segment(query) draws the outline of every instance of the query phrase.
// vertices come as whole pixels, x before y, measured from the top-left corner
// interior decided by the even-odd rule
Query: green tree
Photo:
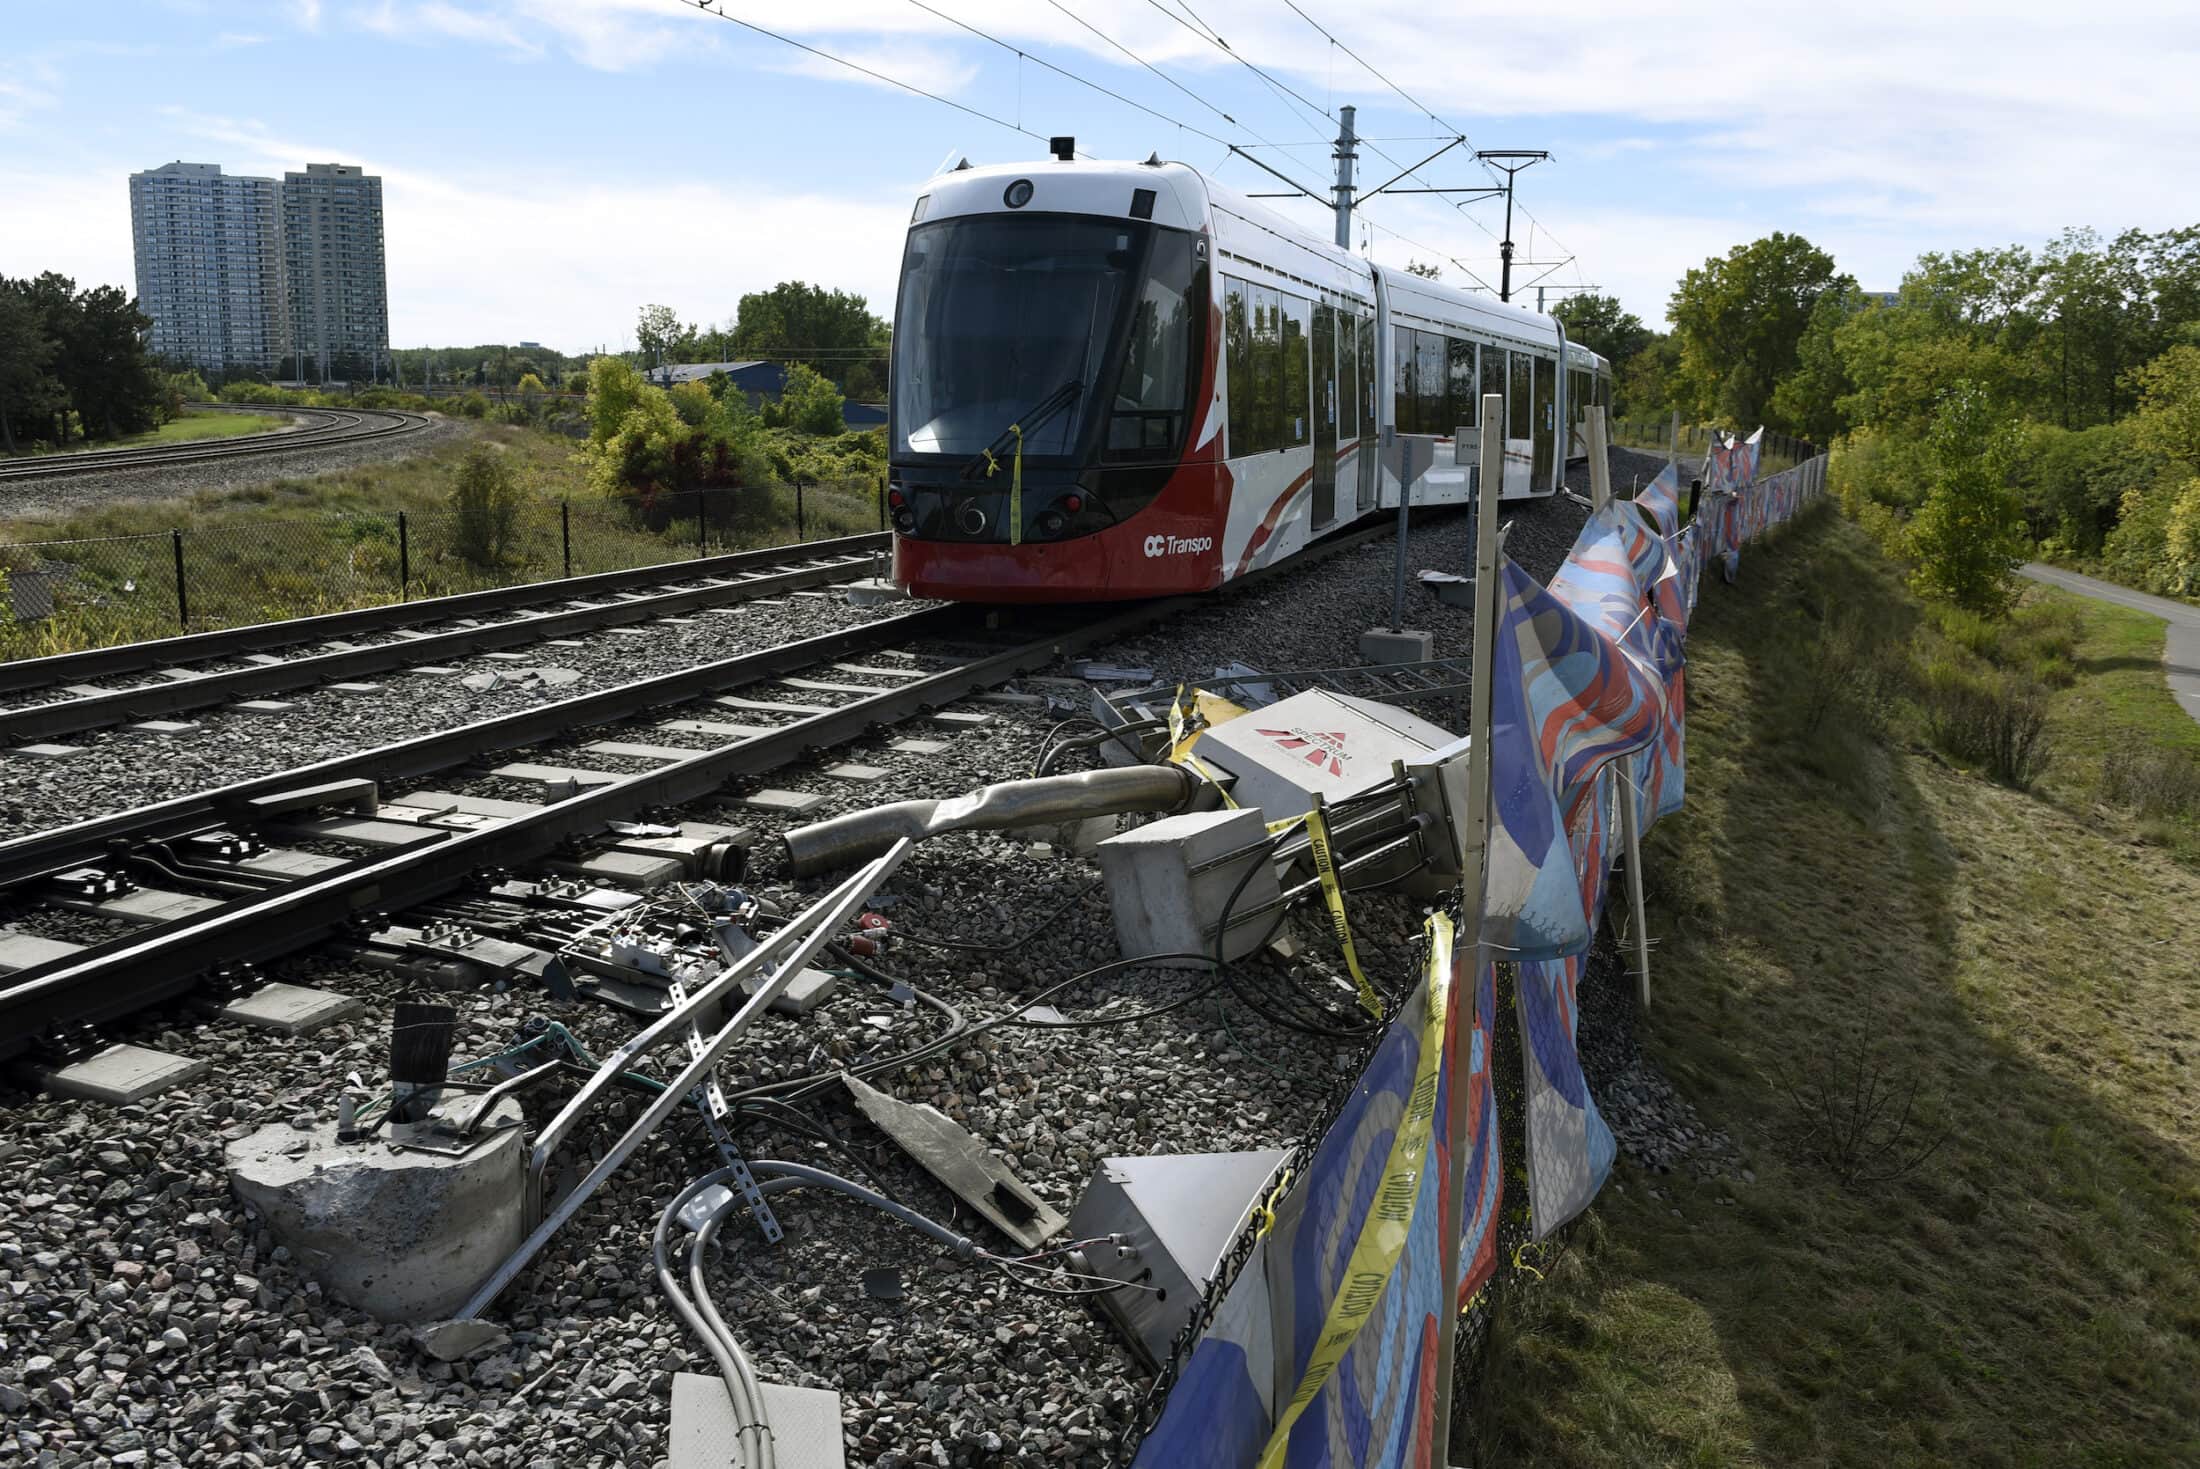
[[[1564,325],[1568,340],[1596,352],[1617,368],[1647,347],[1653,335],[1635,315],[1626,311],[1616,297],[1589,291],[1565,297],[1550,314]]]
[[[1792,431],[1820,444],[1829,443],[1850,425],[1839,405],[1855,389],[1838,343],[1838,332],[1863,306],[1861,293],[1851,284],[1824,290],[1814,303],[1805,331],[1797,345],[1796,368],[1775,385],[1771,406],[1772,417],[1787,424]]]
[[[1678,391],[1680,356],[1678,344],[1670,333],[1654,333],[1643,347],[1624,361],[1615,363],[1615,406],[1622,415],[1633,417],[1662,416],[1682,406]]]
[[[840,434],[845,426],[843,396],[828,379],[804,364],[796,363],[787,368],[786,384],[774,415],[766,419],[807,434],[822,436]]]
[[[15,424],[19,421],[29,425],[49,420],[62,390],[48,371],[57,347],[45,330],[44,322],[24,287],[0,278],[0,443],[10,455],[16,453]]]
[[[652,391],[634,365],[618,357],[599,356],[590,363],[586,387],[591,442],[601,446],[619,432],[627,417],[645,393]]]
[[[1946,393],[1923,446],[1931,483],[1924,502],[1909,524],[1908,543],[1918,564],[1911,580],[1920,592],[1984,616],[2001,616],[2013,600],[2015,570],[2023,562],[2027,546],[2018,505],[2006,482],[2012,447],[2007,419],[1986,390],[1970,381],[1957,381]]]
[[[2200,346],[2178,345],[2130,375],[2140,403],[2132,426],[2141,445],[2200,471]]]
[[[1777,232],[1688,271],[1671,298],[1668,312],[1680,350],[1678,390],[1683,407],[1703,415],[1715,415],[1745,430],[1766,419],[1777,383],[1796,368],[1799,348],[1819,296],[1830,290],[1854,288],[1854,281],[1838,272],[1832,257],[1800,236]],[[1773,426],[1788,430],[1796,425],[1776,419]]]
[[[636,329],[636,340],[643,362],[653,368],[669,360],[668,353],[682,335],[684,329],[672,307],[661,304],[649,304],[640,309]]]
[[[807,362],[850,392],[861,386],[868,391],[882,390],[890,335],[887,323],[872,314],[863,295],[795,282],[782,282],[769,290],[740,297],[729,349],[739,358],[787,362]],[[864,368],[866,375],[859,383],[856,369]]]

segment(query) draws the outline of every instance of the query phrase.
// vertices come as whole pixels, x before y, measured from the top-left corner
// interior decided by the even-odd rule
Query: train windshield
[[[1097,434],[1102,455],[1116,463],[1165,456],[1178,449],[1195,380],[1192,237],[1139,222],[1056,215],[974,215],[918,226],[909,235],[895,324],[892,380],[895,456],[976,456],[1030,415],[1022,446],[1025,457],[1062,460],[1085,454]]]

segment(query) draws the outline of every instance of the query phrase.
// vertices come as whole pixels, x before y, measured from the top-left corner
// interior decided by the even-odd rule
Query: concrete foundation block
[[[686,864],[676,856],[615,849],[595,853],[579,861],[554,861],[546,864],[551,870],[641,891],[651,891],[687,875]]]
[[[1368,664],[1393,664],[1423,662],[1433,659],[1433,633],[1424,631],[1377,628],[1362,633],[1359,642],[1360,657]]]
[[[83,747],[54,743],[34,743],[18,747],[10,753],[22,757],[51,760],[68,758],[82,752]]]
[[[231,712],[264,715],[277,715],[290,712],[297,707],[295,703],[286,701],[266,699],[253,699],[239,701],[228,706]]]
[[[366,1144],[337,1143],[332,1122],[304,1132],[285,1122],[263,1127],[225,1148],[231,1188],[326,1291],[382,1320],[422,1324],[449,1319],[523,1238],[524,1156],[517,1101],[500,1102],[468,1151],[458,1155],[396,1148],[380,1137]],[[474,1097],[458,1097],[442,1104],[447,1115],[476,1106]]]
[[[952,746],[945,741],[910,738],[894,742],[890,748],[897,752],[923,756],[931,756],[944,753]]]
[[[890,772],[883,768],[855,763],[844,763],[829,768],[823,773],[833,778],[863,783],[873,782],[885,778]]]
[[[117,1043],[79,1062],[56,1069],[32,1068],[32,1076],[44,1090],[54,1095],[121,1105],[131,1104],[174,1086],[194,1080],[210,1068],[206,1059],[183,1057],[145,1047]]]
[[[1240,917],[1281,895],[1273,869],[1258,851],[1194,872],[1203,864],[1266,841],[1266,829],[1257,807],[1182,814],[1147,824],[1100,842],[1095,852],[1106,883],[1121,950],[1125,956],[1170,953],[1209,954],[1215,950],[1215,931],[1233,891],[1246,878],[1244,889],[1238,894],[1224,954],[1233,961],[1253,951],[1274,916]],[[1166,967],[1202,968],[1192,960],[1162,961]]]
[[[176,736],[196,730],[200,727],[196,722],[167,720],[150,720],[131,724],[127,728],[139,733],[161,736]]]
[[[865,578],[849,584],[845,595],[849,604],[858,607],[871,607],[909,600],[909,592],[888,580],[877,578]]]

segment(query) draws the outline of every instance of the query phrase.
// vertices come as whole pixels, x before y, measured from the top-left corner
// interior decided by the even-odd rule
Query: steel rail
[[[539,603],[607,595],[666,582],[738,574],[802,557],[835,558],[879,551],[891,545],[888,532],[869,533],[549,580],[123,644],[0,664],[0,694],[79,683],[432,622],[475,617]]]
[[[110,1021],[188,991],[217,966],[267,962],[335,935],[364,914],[408,908],[451,892],[480,873],[538,862],[569,841],[586,838],[654,807],[677,806],[711,794],[733,778],[761,773],[862,734],[1046,666],[1067,652],[1151,621],[1158,614],[1145,606],[1059,635],[1034,639],[764,733],[572,796],[501,824],[464,832],[253,898],[241,898],[216,910],[0,978],[0,1054],[58,1026]]]
[[[0,890],[99,859],[116,845],[175,837],[214,824],[251,818],[251,801],[352,779],[401,780],[445,770],[490,753],[530,745],[573,730],[631,718],[657,706],[670,705],[918,639],[968,631],[978,622],[972,609],[952,605],[916,611],[537,706],[131,810],[98,817],[0,843]]]
[[[816,586],[852,575],[863,564],[859,558],[670,589],[652,595],[579,608],[544,611],[501,622],[363,647],[290,659],[279,663],[0,711],[0,741],[43,739],[270,694],[503,648]]]
[[[157,467],[286,452],[420,432],[432,426],[432,418],[402,410],[340,410],[289,408],[282,411],[320,415],[331,420],[316,427],[271,431],[228,439],[55,454],[18,461],[0,462],[0,482],[29,481],[85,473]],[[246,411],[239,405],[221,405],[226,410]]]
[[[678,806],[710,794],[732,779],[759,774],[865,733],[1047,666],[1060,658],[1161,622],[1207,599],[1187,596],[1133,604],[754,736],[580,793],[500,824],[463,832],[118,940],[0,978],[0,1058],[21,1050],[58,1027],[102,1024],[187,992],[218,966],[265,963],[321,942],[369,914],[410,908],[456,890],[483,872],[519,867],[652,808]],[[971,627],[979,608],[952,606],[918,612],[433,736],[0,845],[0,888],[97,855],[112,843],[189,830],[256,794],[273,794],[359,773],[408,774],[466,758],[455,751],[500,748],[733,682],[757,681],[858,648]],[[1305,552],[1231,583],[1233,590],[1366,543],[1389,529],[1379,525],[1326,537]]]

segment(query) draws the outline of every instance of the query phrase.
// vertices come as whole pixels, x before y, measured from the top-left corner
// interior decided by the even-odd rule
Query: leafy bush
[[[515,546],[523,496],[501,451],[489,444],[478,444],[469,450],[459,467],[450,497],[454,518],[454,538],[459,555],[477,566],[492,567],[505,563]]]
[[[831,382],[805,364],[797,363],[788,367],[785,385],[778,403],[767,409],[764,420],[773,426],[786,427],[811,435],[826,436],[838,434],[844,427],[843,396]]]
[[[479,391],[471,391],[464,395],[453,405],[456,412],[465,417],[478,420],[487,418],[490,410],[489,400]]]
[[[2020,790],[2030,788],[2050,762],[2046,690],[2028,678],[2003,672],[1974,670],[1950,653],[1930,656],[1919,671],[1919,696],[1930,740],[1954,759],[1983,768],[1992,779]]]

